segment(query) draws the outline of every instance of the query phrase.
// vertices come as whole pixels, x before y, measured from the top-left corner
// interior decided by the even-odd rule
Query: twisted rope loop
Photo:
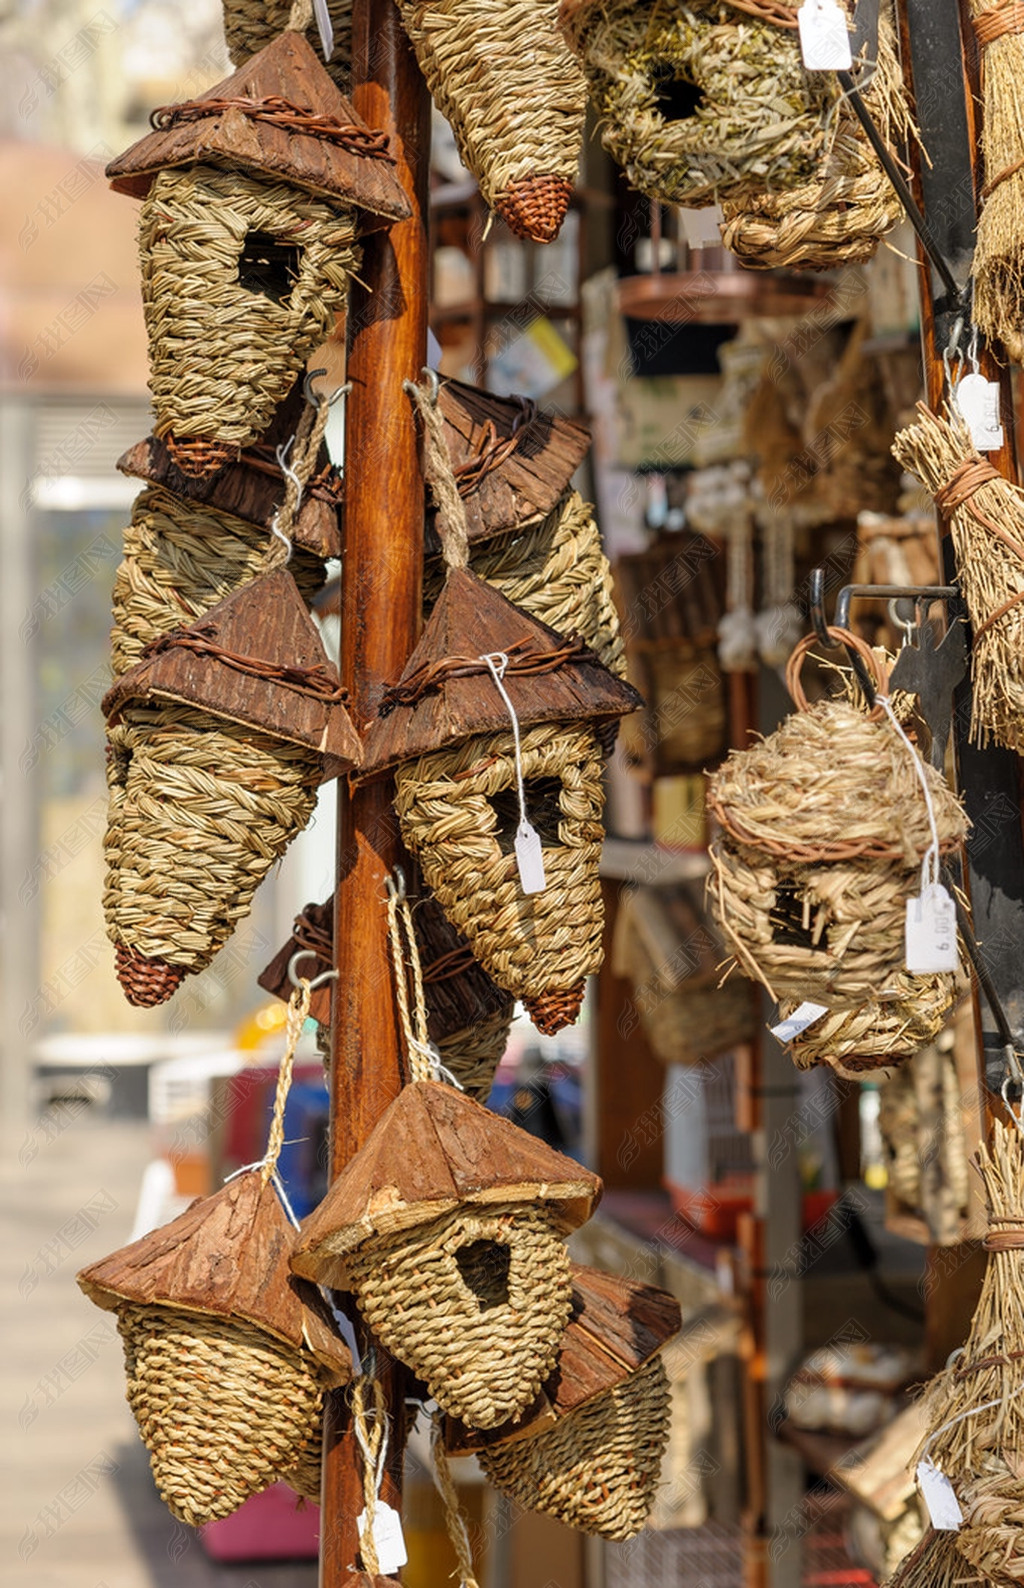
[[[388,1422],[383,1389],[379,1381],[364,1375],[354,1381],[349,1395],[356,1439],[363,1457],[364,1524],[360,1533],[359,1546],[364,1571],[373,1578],[379,1575],[379,1563],[374,1535],[375,1514],[382,1481],[388,1441]],[[368,1406],[368,1396],[372,1404]]]
[[[280,1063],[272,1118],[265,1155],[261,1169],[261,1180],[264,1187],[274,1174],[284,1140],[284,1115],[291,1084],[296,1051],[309,1010],[311,995],[311,983],[306,979],[300,979],[299,985],[292,994],[287,1007],[285,1050]]]
[[[424,371],[425,381],[421,386],[406,380],[402,386],[418,412],[423,428],[426,450],[424,470],[437,506],[437,526],[441,539],[445,563],[450,567],[467,568],[469,564],[469,548],[466,512],[444,438],[444,422],[437,400],[437,383],[430,371]]]
[[[423,977],[410,906],[402,890],[389,885],[387,903],[389,941],[394,971],[396,999],[413,1082],[438,1079],[441,1067],[438,1056],[429,1041]],[[414,1003],[411,1011],[406,971],[407,967],[412,977]]]
[[[389,153],[388,134],[308,111],[277,94],[257,99],[242,96],[208,98],[157,107],[151,114],[150,123],[154,130],[165,131],[180,125],[218,116],[234,109],[252,120],[277,126],[290,133],[304,134],[339,146],[353,155],[395,163],[395,157]]]
[[[265,571],[269,572],[287,564],[292,552],[292,529],[307,485],[313,474],[329,418],[330,402],[324,399],[306,405],[294,436],[276,451],[277,462],[287,482],[283,504],[275,514],[271,527],[273,542],[267,552]]]
[[[446,1529],[457,1557],[460,1588],[478,1588],[467,1527],[459,1502],[445,1447],[442,1415],[439,1407],[434,1415],[431,1436],[431,1446],[436,1484],[444,1506]]]

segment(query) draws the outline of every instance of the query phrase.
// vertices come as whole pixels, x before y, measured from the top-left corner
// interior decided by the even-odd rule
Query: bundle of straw
[[[1024,201],[1024,8],[1015,0],[971,0],[971,19],[982,56],[984,100],[982,143],[986,175],[973,264],[975,321],[986,336],[999,339],[1014,362],[1024,359],[1024,245],[1019,218]]]
[[[929,1530],[919,1544],[913,1548],[884,1588],[969,1588],[975,1584],[979,1585],[985,1580],[969,1566],[959,1548],[959,1534],[952,1531]]]
[[[990,740],[1021,753],[1024,749],[1024,492],[999,475],[992,465],[975,451],[964,426],[957,420],[940,418],[920,403],[918,423],[898,433],[891,448],[898,463],[923,481],[951,530],[959,580],[973,627],[972,665],[973,687],[971,739],[984,747]]]

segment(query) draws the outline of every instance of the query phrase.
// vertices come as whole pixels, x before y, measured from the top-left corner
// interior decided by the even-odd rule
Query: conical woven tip
[[[237,446],[207,438],[178,438],[169,433],[164,439],[164,443],[176,467],[184,474],[192,478],[208,478],[219,471],[230,462],[237,460],[239,450]]]
[[[538,243],[548,243],[556,238],[567,213],[573,192],[573,184],[565,178],[549,174],[536,174],[514,183],[495,199],[495,208],[514,236]]]
[[[185,967],[172,965],[162,960],[143,956],[123,944],[117,944],[115,948],[116,974],[128,1003],[138,1007],[154,1007],[167,1001],[177,990],[186,974]]]
[[[533,998],[524,998],[523,1003],[532,1022],[542,1034],[553,1035],[576,1020],[581,1008],[587,982],[583,980],[570,990],[544,993]]]

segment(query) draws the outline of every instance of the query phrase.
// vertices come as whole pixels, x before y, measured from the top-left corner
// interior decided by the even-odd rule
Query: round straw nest
[[[124,533],[124,558],[116,572],[113,591],[112,669],[118,676],[137,663],[145,646],[165,633],[196,620],[222,599],[263,572],[267,553],[267,535],[235,517],[209,506],[189,502],[156,485],[143,488],[133,505],[131,523]],[[304,598],[310,603],[323,582],[323,564],[316,558],[294,547],[288,566]]]
[[[827,73],[806,73],[795,33],[743,14],[721,0],[675,0],[667,6],[652,0],[584,0],[584,4],[563,6],[563,25],[579,54],[600,120],[603,145],[625,172],[632,187],[661,201],[697,208],[741,192],[796,188],[813,180],[829,144],[829,118],[836,96]],[[693,111],[674,119],[661,109],[660,94],[678,84],[697,90]]]
[[[653,1503],[669,1429],[670,1395],[665,1368],[660,1354],[609,1391],[595,1397],[535,1437],[526,1437],[478,1451],[480,1463],[490,1483],[526,1509],[541,1512],[585,1533],[616,1540],[630,1539],[644,1527]]]
[[[521,742],[523,775],[529,820],[541,836],[547,886],[532,896],[522,892],[513,844],[519,818],[512,734],[482,735],[397,767],[395,803],[404,842],[419,859],[425,880],[451,922],[465,935],[477,959],[500,986],[524,1002],[538,1028],[556,1030],[577,1016],[587,977],[601,966],[603,913],[598,869],[603,835],[602,758],[593,730],[586,725],[544,724],[524,731]]]
[[[286,184],[257,180],[238,171],[199,166],[158,172],[143,203],[140,224],[142,286],[157,434],[165,440],[179,469],[196,476],[215,471],[265,430],[316,346],[332,331],[357,265],[355,214]],[[287,294],[279,299],[255,270],[248,287],[239,279],[246,239],[254,234],[296,252],[295,271],[286,278]]]
[[[640,931],[633,930],[616,937],[616,974],[625,974],[632,985],[632,999],[652,1051],[662,1064],[696,1065],[753,1039],[756,1025],[749,987],[743,982],[733,980],[719,987],[717,977],[707,981],[700,977],[674,976],[672,961],[659,965]]]
[[[293,7],[292,0],[222,0],[225,39],[230,60],[236,66],[242,65],[288,28]],[[349,93],[351,74],[352,0],[326,0],[326,6],[333,28],[334,46],[330,59],[324,63],[321,54],[319,32],[314,21],[305,29],[305,36],[325,70],[342,93]]]
[[[845,1078],[853,1078],[867,1071],[888,1066],[913,1056],[942,1031],[964,985],[956,974],[913,975],[902,970],[893,976],[883,991],[854,1010],[831,1010],[790,1042],[790,1055],[799,1069],[807,1069],[824,1062]],[[780,1019],[787,1019],[798,1006],[798,1000],[784,1000],[780,1008]]]
[[[157,1488],[171,1512],[183,1522],[197,1526],[231,1514],[248,1498],[284,1476],[319,1431],[324,1397],[313,1358],[245,1322],[175,1308],[124,1303],[117,1310],[117,1322],[124,1346],[127,1380],[127,1398],[148,1451]],[[202,1385],[203,1407],[197,1411],[196,1386]]]
[[[344,1257],[347,1281],[370,1328],[384,1346],[422,1378],[441,1407],[474,1428],[492,1428],[516,1417],[534,1397],[556,1361],[571,1302],[571,1261],[548,1205],[517,1203],[457,1208],[426,1225],[372,1238]]]
[[[587,98],[584,77],[555,25],[559,0],[421,0],[399,0],[402,19],[434,101],[452,127],[461,159],[478,181],[484,201],[500,215],[514,235],[545,244],[557,236],[570,202],[582,145]]]
[[[879,240],[903,218],[903,207],[848,103],[844,99],[836,113],[835,136],[812,180],[786,192],[748,190],[723,202],[724,223],[721,230],[724,246],[755,269],[825,270],[866,261],[875,254]],[[884,140],[892,152],[907,138],[911,126],[891,17],[883,15],[879,25],[877,64],[863,97]]]
[[[257,886],[312,815],[320,778],[320,760],[313,752],[248,727],[242,728],[191,707],[162,706],[129,708],[108,731],[108,823],[105,841],[107,872],[103,901],[108,933],[118,950],[119,972],[130,1002],[153,1003],[168,998],[185,974],[205,969],[249,910]]]

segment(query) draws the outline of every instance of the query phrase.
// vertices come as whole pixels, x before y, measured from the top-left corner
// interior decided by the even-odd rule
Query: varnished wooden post
[[[340,669],[357,726],[365,721],[386,682],[398,676],[418,636],[421,609],[423,492],[415,427],[402,380],[419,378],[426,356],[428,249],[426,208],[429,146],[429,98],[392,0],[353,0],[353,104],[368,125],[387,131],[398,177],[412,202],[412,218],[364,240],[360,278],[350,302],[344,544],[341,598],[342,633]],[[335,931],[338,977],[332,1005],[331,1172],[335,1177],[364,1141],[402,1085],[402,1057],[389,967],[384,904],[384,880],[402,856],[391,805],[392,783],[387,779],[340,795]],[[363,1506],[361,1462],[339,1396],[328,1411],[322,1495],[320,1588],[348,1586],[358,1547],[356,1519]],[[390,1454],[382,1498],[396,1506],[401,1498],[405,1372],[378,1347],[377,1362],[391,1417]]]

